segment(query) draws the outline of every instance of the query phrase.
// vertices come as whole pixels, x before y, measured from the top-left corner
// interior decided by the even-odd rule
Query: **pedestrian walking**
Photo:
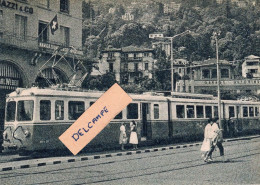
[[[225,162],[224,153],[224,149],[222,144],[223,140],[222,132],[221,128],[220,130],[218,125],[219,123],[218,117],[217,119],[216,117],[213,123],[211,129],[212,127],[212,131],[213,135],[211,148],[204,160],[207,162],[212,156],[212,154],[216,146],[218,147],[220,152],[220,156],[222,157],[222,161]]]
[[[212,138],[212,130],[211,126],[212,127],[211,125],[213,124],[212,118],[211,117],[209,120],[208,118],[208,122],[204,130],[204,139],[201,147],[201,151],[204,153],[202,155],[203,159],[206,157],[211,148]],[[208,160],[212,160],[210,157]]]
[[[119,143],[121,146],[121,150],[125,150],[124,147],[124,146],[127,142],[126,127],[125,128],[126,124],[127,123],[122,123],[120,127],[120,130]]]
[[[130,126],[131,130],[129,143],[132,144],[133,144],[133,148],[136,149],[137,149],[138,142],[137,131],[137,125],[135,121],[132,121],[130,124]]]

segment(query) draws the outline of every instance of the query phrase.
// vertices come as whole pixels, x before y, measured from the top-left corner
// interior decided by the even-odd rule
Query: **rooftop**
[[[260,57],[258,56],[252,55],[250,55],[244,58],[247,60],[250,59],[248,60],[256,59],[260,59]]]

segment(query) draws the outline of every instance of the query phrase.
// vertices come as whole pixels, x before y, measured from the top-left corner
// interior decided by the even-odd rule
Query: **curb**
[[[53,159],[49,161],[45,162],[38,162],[30,164],[25,164],[14,166],[8,166],[0,168],[0,171],[10,171],[16,169],[25,169],[35,167],[40,167],[50,165],[54,165],[67,163],[80,162],[78,161],[94,160],[104,158],[108,158],[112,157],[121,156],[131,155],[145,153],[149,153],[153,152],[169,150],[182,148],[186,148],[196,146],[198,146],[202,144],[200,141],[199,143],[187,144],[172,146],[161,147],[157,148],[145,149],[133,151],[117,152],[108,154],[104,154],[88,156],[76,157],[72,158],[60,159],[62,160]],[[229,142],[241,140],[248,140],[260,137],[260,135],[256,135],[258,136],[251,136],[238,138],[228,139],[224,140],[224,142]]]

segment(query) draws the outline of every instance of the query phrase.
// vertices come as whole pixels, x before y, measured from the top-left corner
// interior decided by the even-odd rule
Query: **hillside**
[[[83,38],[84,50],[89,57],[99,57],[99,51],[110,45],[117,48],[131,45],[143,47],[151,47],[152,40],[148,37],[150,33],[158,32],[162,33],[166,36],[171,36],[190,29],[193,33],[174,39],[175,56],[181,56],[186,58],[190,61],[206,59],[210,57],[215,57],[215,43],[212,38],[213,31],[220,31],[219,39],[220,59],[233,60],[239,60],[251,54],[255,55],[259,55],[260,51],[260,5],[258,0],[255,6],[249,4],[245,7],[240,7],[228,0],[221,4],[217,4],[215,0],[189,1],[182,1],[179,9],[171,13],[164,14],[163,9],[165,3],[169,3],[171,1],[139,1],[121,0],[114,3],[103,0],[83,3],[83,16],[85,19],[83,23]],[[127,11],[134,16],[134,20],[123,20],[122,17]],[[185,47],[185,51],[180,54],[178,48]],[[180,2],[176,0],[176,3]],[[109,14],[109,8],[111,11]]]

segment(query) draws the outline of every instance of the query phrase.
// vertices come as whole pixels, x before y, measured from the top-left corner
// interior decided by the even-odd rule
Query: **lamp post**
[[[213,32],[213,36],[215,40],[216,44],[216,55],[217,71],[217,83],[218,87],[217,85],[218,95],[218,113],[219,123],[220,129],[223,129],[221,121],[221,99],[220,84],[220,73],[219,64],[218,43],[218,36],[221,34],[218,32]]]
[[[170,39],[171,43],[170,42],[171,46],[170,45],[171,49],[171,60],[170,58],[171,64],[171,92],[174,92],[174,79],[173,64],[173,39],[179,36],[186,35],[184,34],[190,33],[190,30],[188,30],[184,32],[173,36],[171,37],[164,37],[162,38]]]

